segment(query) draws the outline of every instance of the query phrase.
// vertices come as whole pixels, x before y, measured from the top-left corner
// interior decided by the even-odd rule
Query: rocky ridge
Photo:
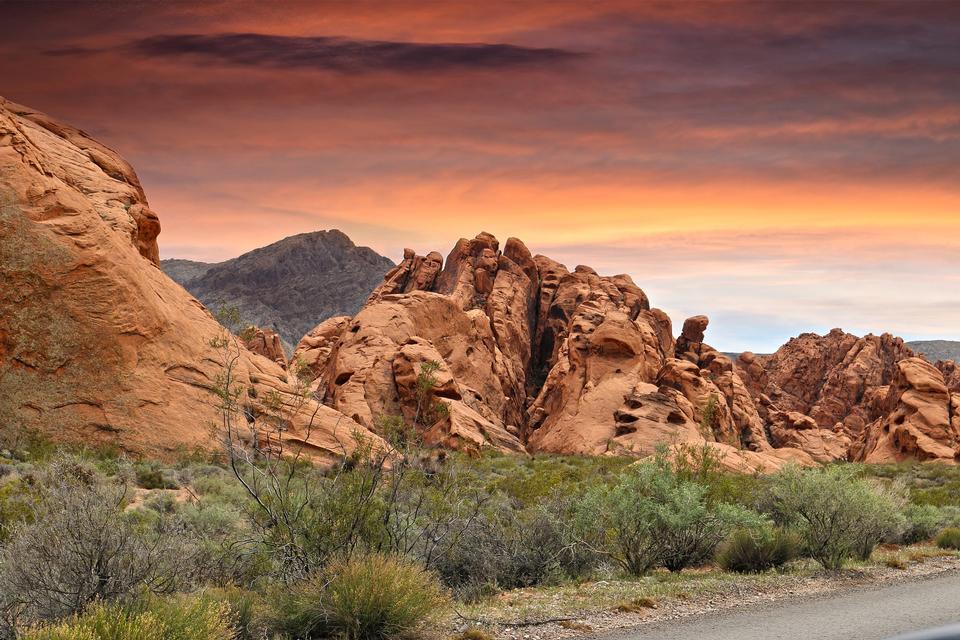
[[[825,336],[804,333],[770,355],[722,355],[704,341],[710,321],[703,315],[687,319],[676,338],[670,320],[627,275],[603,276],[582,264],[571,270],[511,238],[503,245],[489,233],[458,241],[449,254],[405,252],[403,261],[388,272],[355,315],[334,315],[305,333],[294,353],[298,372],[304,364],[321,405],[311,404],[312,428],[294,415],[282,416],[284,438],[305,443],[317,456],[335,457],[350,450],[354,432],[374,442],[396,415],[419,427],[427,443],[474,452],[487,447],[509,452],[648,456],[659,446],[707,446],[731,469],[773,470],[790,461],[806,464],[836,460],[956,460],[960,435],[960,375],[954,362],[928,363],[891,335],[856,337],[836,329]],[[116,445],[139,454],[162,455],[212,443],[217,412],[210,393],[223,369],[211,339],[223,330],[205,307],[159,270],[159,218],[150,208],[134,171],[121,157],[77,129],[0,98],[0,373],[0,422],[8,428],[38,428],[59,439]],[[237,355],[233,374],[246,390],[243,412],[255,418],[265,397],[291,399],[295,391],[279,333],[255,327],[228,342]],[[214,269],[178,264],[179,272],[207,277]],[[286,251],[321,237],[308,233]],[[270,262],[258,253],[254,264]]]

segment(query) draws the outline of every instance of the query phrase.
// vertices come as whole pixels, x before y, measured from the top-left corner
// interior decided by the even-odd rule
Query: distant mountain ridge
[[[367,247],[357,247],[344,232],[334,229],[295,235],[229,260],[214,264],[178,259],[163,260],[160,267],[212,311],[221,306],[236,306],[244,322],[272,329],[280,335],[288,352],[308,332],[321,321],[336,315],[354,315],[374,288],[395,263]]]
[[[907,346],[916,353],[924,355],[929,361],[934,362],[941,360],[952,360],[956,362],[960,362],[960,341],[938,340],[926,340],[922,341],[914,341],[906,342]]]

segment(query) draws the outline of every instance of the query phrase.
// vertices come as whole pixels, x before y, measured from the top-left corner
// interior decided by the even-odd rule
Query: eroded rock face
[[[868,426],[852,450],[852,458],[869,462],[889,462],[907,459],[930,460],[954,460],[960,453],[960,431],[956,416],[956,395],[949,391],[939,370],[921,357],[911,357],[896,363],[896,374],[884,402],[885,415]]]
[[[330,354],[343,331],[350,324],[351,316],[335,316],[325,320],[315,327],[300,340],[291,357],[291,361],[297,361],[298,368],[305,367],[312,373],[315,379],[322,375],[325,368]]]
[[[876,406],[868,401],[882,388],[889,385],[895,374],[895,363],[913,355],[900,339],[885,333],[881,336],[868,335],[861,338],[835,329],[825,336],[808,333],[792,339],[771,356],[742,355],[738,362],[740,374],[753,395],[765,394],[782,410],[803,413],[813,418],[820,427],[833,430],[839,423],[844,431],[854,439],[862,432],[865,426],[877,418]]]
[[[221,371],[219,352],[209,341],[222,333],[219,324],[202,305],[157,268],[159,220],[150,209],[133,169],[117,154],[76,129],[0,97],[0,283],[0,413],[0,421],[8,428],[36,428],[59,440],[94,444],[109,443],[139,454],[162,456],[197,446],[215,446],[210,434],[218,416],[209,390]],[[234,370],[236,382],[251,390],[241,402],[256,412],[258,400],[274,390],[282,399],[293,392],[280,365],[233,342],[238,354]],[[349,426],[366,431],[331,408],[320,406],[306,446],[318,455],[337,455],[352,448]],[[290,438],[306,438],[303,422],[298,418],[288,425]]]
[[[264,329],[259,327],[251,326],[243,332],[244,342],[246,349],[253,353],[260,355],[278,364],[285,370],[288,368],[288,361],[281,342],[280,336],[275,332],[269,329]]]
[[[509,239],[501,250],[497,238],[485,233],[458,241],[438,272],[440,254],[417,255],[408,249],[401,263],[374,292],[364,309],[348,323],[324,331],[323,344],[335,345],[327,352],[314,351],[308,360],[329,405],[376,432],[388,416],[403,416],[408,423],[418,423],[428,442],[472,451],[490,446],[502,450],[575,454],[648,456],[661,444],[716,444],[730,463],[754,468],[777,468],[790,459],[812,464],[813,458],[795,449],[801,441],[783,438],[788,451],[774,454],[759,411],[732,361],[703,342],[709,320],[702,315],[689,319],[675,342],[668,315],[651,307],[646,295],[627,275],[601,276],[585,265],[572,270],[544,256],[533,256],[520,240]],[[425,410],[415,382],[426,364],[435,370],[431,400],[446,406],[441,416]],[[308,336],[296,352],[307,353]],[[816,442],[818,456],[824,444]]]

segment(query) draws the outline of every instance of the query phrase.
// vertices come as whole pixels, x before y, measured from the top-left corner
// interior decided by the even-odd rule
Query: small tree
[[[867,558],[877,543],[901,528],[903,520],[896,500],[888,493],[855,476],[856,469],[840,467],[802,470],[791,466],[777,475],[771,484],[768,509],[779,524],[792,528],[801,535],[806,553],[827,569],[836,570],[842,568],[844,561],[853,557]]]
[[[587,493],[580,515],[581,529],[584,533],[584,544],[605,552],[631,575],[642,575],[659,565],[674,571],[709,560],[718,545],[734,527],[756,520],[756,516],[739,507],[722,503],[711,504],[704,486],[677,475],[663,460],[638,466],[626,472],[616,485],[598,487]]]
[[[341,442],[339,459],[327,469],[314,467],[308,454],[309,438],[322,404],[310,388],[311,376],[292,363],[289,390],[282,394],[274,391],[262,395],[242,384],[235,373],[242,349],[226,330],[210,342],[220,355],[221,370],[212,389],[220,415],[219,429],[230,469],[252,499],[251,519],[257,533],[257,542],[269,550],[283,579],[294,580],[322,569],[333,558],[349,558],[356,553],[375,551],[417,555],[429,568],[443,549],[455,542],[479,511],[485,498],[478,492],[465,489],[454,466],[421,454],[420,431],[397,417],[381,417],[378,422],[385,442],[375,444],[356,432],[350,433],[352,452]],[[425,363],[417,379],[417,423],[422,415],[440,415],[447,407],[433,398],[438,363]],[[303,431],[291,439],[286,432],[295,420]],[[231,312],[225,326],[240,326]]]

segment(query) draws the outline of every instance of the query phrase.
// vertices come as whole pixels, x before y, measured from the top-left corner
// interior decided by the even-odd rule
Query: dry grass
[[[735,574],[712,568],[670,573],[662,570],[640,578],[614,579],[547,587],[514,590],[462,607],[462,613],[472,618],[496,623],[541,620],[562,617],[571,617],[614,610],[623,605],[641,601],[661,604],[671,600],[693,600],[703,597],[720,596],[743,590],[763,590],[813,574],[816,570],[812,563],[799,562],[793,564],[789,571],[783,573],[771,572],[759,574]],[[651,607],[637,606],[640,612]]]
[[[593,627],[587,624],[575,621],[564,620],[558,624],[563,628],[570,630],[578,631],[586,633],[593,631]]]
[[[495,636],[479,628],[472,628],[464,631],[452,639],[454,640],[495,640]]]
[[[659,607],[655,599],[650,597],[640,597],[628,602],[622,603],[616,607],[616,610],[620,612],[626,612],[637,613],[642,611],[645,609],[655,609]]]

